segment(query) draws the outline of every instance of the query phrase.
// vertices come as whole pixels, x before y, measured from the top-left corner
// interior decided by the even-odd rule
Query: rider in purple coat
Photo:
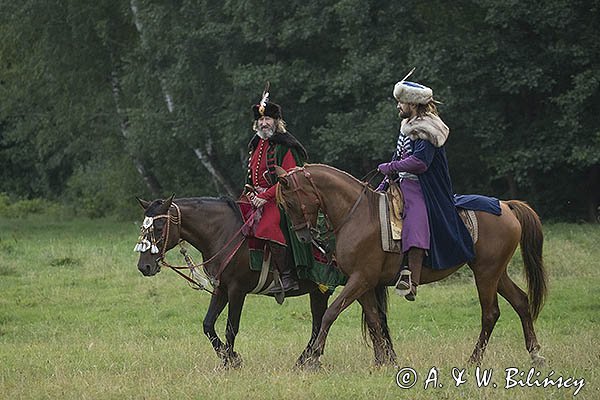
[[[398,102],[398,109],[402,119],[396,152],[391,162],[380,164],[377,169],[387,176],[377,189],[386,190],[390,178],[398,182],[404,198],[404,215],[402,235],[403,251],[408,253],[408,271],[403,271],[396,286],[398,294],[405,295],[408,300],[414,300],[423,264],[433,269],[449,268],[466,262],[474,258],[473,244],[468,231],[456,211],[453,192],[444,145],[450,132],[438,115],[431,89],[419,84],[402,80],[395,85],[394,96]]]

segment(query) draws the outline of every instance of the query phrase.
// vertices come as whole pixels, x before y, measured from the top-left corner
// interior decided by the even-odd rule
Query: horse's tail
[[[522,229],[520,241],[521,252],[525,267],[525,271],[528,287],[528,295],[530,306],[530,312],[534,321],[537,318],[543,306],[547,291],[547,278],[542,256],[543,248],[543,236],[542,225],[539,217],[535,211],[524,202],[516,200],[505,201],[520,222]]]
[[[388,299],[388,293],[387,286],[380,284],[374,288],[376,300],[377,313],[380,319],[383,337],[389,340],[391,344],[391,338],[389,333],[389,329],[387,321]],[[367,339],[368,327],[364,310],[362,312],[362,327],[363,339],[368,343]]]

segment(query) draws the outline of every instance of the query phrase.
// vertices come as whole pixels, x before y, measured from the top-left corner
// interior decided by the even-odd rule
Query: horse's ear
[[[167,200],[165,200],[164,204],[166,209],[169,209],[172,203],[175,196],[174,192]]]
[[[287,175],[287,171],[281,167],[277,165],[274,166],[275,170],[275,171],[278,177],[282,177],[286,175]]]
[[[142,199],[138,197],[136,197],[137,200],[141,207],[146,211],[150,204],[150,202]]]
[[[286,189],[289,189],[290,185],[288,179],[290,179],[286,176],[284,175],[278,177],[278,181],[281,186]]]
[[[281,167],[277,165],[275,165],[275,171],[277,175],[278,179],[278,181],[285,189],[289,188],[289,184],[287,175],[287,171]]]

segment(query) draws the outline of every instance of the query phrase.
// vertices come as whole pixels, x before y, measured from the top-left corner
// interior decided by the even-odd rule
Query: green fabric
[[[297,266],[297,273],[299,278],[311,280],[316,283],[327,287],[327,291],[332,294],[336,287],[341,285],[345,285],[347,281],[347,277],[334,266],[325,264],[315,260],[311,253],[311,261],[309,266],[301,265]],[[319,212],[317,223],[317,227],[319,233],[315,239],[324,250],[332,257],[336,246],[335,237],[328,230],[326,219],[323,213]],[[292,231],[291,235],[296,236]],[[310,246],[312,252],[312,246]]]
[[[282,226],[286,239],[292,250],[294,256],[297,274],[300,279],[304,279],[312,281],[319,285],[322,291],[332,294],[337,286],[346,285],[347,277],[339,271],[336,267],[322,263],[314,259],[312,252],[312,245],[300,243],[289,225]],[[263,249],[252,249],[250,252],[250,266],[251,270],[259,272],[262,268],[264,253]],[[335,239],[332,235],[325,237],[327,235],[319,235],[316,239],[326,250],[335,249]],[[324,215],[320,212],[318,220],[319,233],[327,231]]]
[[[262,267],[263,257],[264,253],[263,250],[251,249],[250,252],[250,269],[254,271],[261,271]]]

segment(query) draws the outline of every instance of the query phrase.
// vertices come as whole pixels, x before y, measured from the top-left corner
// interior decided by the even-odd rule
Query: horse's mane
[[[237,204],[234,199],[228,196],[221,196],[219,197],[199,197],[177,198],[173,200],[173,203],[180,205],[188,205],[194,207],[201,207],[204,205],[212,203],[224,203],[231,208],[234,213],[236,217],[239,221],[243,222],[242,214]],[[146,212],[147,213],[152,210],[163,204],[164,200],[162,199],[153,200]]]
[[[332,166],[325,164],[314,163],[316,164],[305,164],[305,167],[313,167],[311,166],[323,167],[327,169],[331,169],[346,176],[356,183],[362,186],[367,185],[367,189],[366,191],[367,195],[374,199],[376,198],[376,194],[375,190],[368,186],[368,183],[360,180],[351,174],[347,172]]]
[[[363,182],[358,179],[349,173],[340,169],[337,168],[330,165],[317,163],[308,163],[303,166],[305,167],[324,167],[327,169],[331,169],[336,171],[350,178],[357,183],[363,185]]]
[[[366,187],[365,194],[367,198],[369,206],[370,213],[372,218],[377,219],[378,205],[378,196],[376,192],[369,186],[367,182],[364,182],[358,179],[351,174],[347,172],[332,166],[319,163],[311,164],[306,163],[303,167],[322,167],[326,169],[332,170],[343,175],[348,178],[352,181],[361,186]]]

